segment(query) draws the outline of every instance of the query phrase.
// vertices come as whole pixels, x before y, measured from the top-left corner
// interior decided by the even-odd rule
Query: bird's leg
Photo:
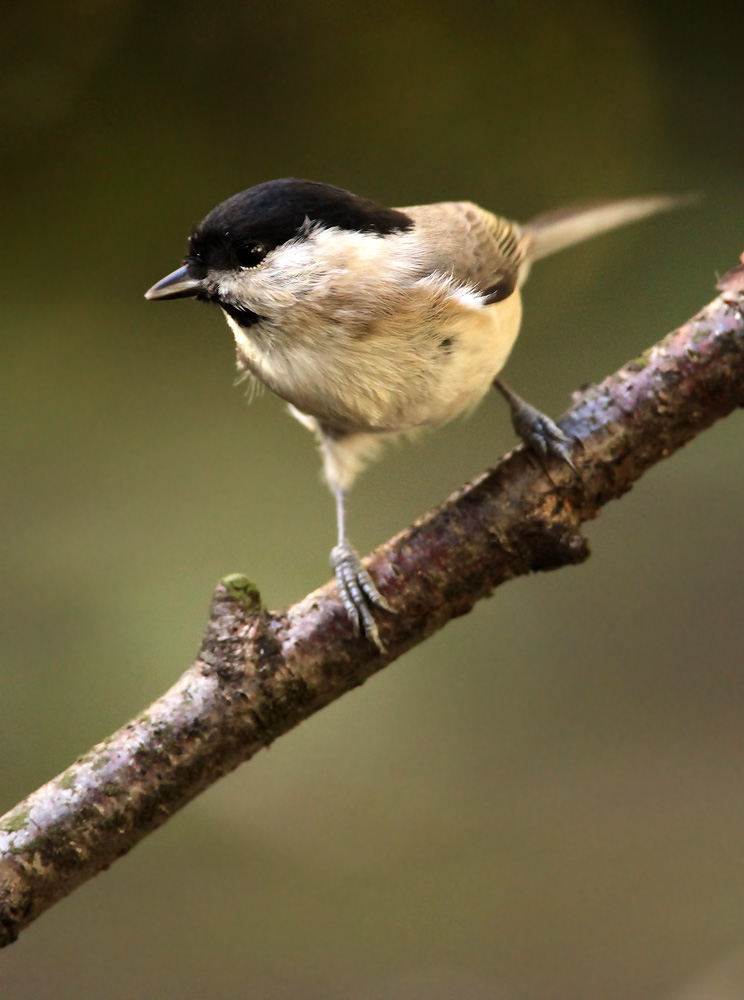
[[[345,529],[346,491],[339,488],[334,490],[337,509],[338,542],[331,552],[330,562],[335,574],[341,598],[357,634],[361,630],[382,653],[384,649],[376,623],[370,609],[370,605],[376,605],[388,611],[392,610],[385,598],[381,595],[367,570],[362,566],[360,557],[347,538]]]
[[[493,386],[503,395],[510,407],[513,429],[522,440],[542,461],[552,456],[561,459],[576,473],[578,472],[571,457],[571,448],[577,442],[562,431],[553,420],[529,404],[503,383],[499,378],[493,380]]]

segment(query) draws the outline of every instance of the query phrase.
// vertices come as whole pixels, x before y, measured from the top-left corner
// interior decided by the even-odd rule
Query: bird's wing
[[[410,238],[415,240],[422,259],[422,265],[428,273],[436,272],[451,276],[459,283],[480,293],[486,305],[507,298],[519,284],[528,246],[518,225],[484,210],[471,202],[448,202],[403,209],[415,221],[415,231]]]

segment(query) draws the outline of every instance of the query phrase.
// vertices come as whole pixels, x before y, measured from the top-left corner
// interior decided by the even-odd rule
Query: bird
[[[580,204],[544,214],[521,226],[465,200],[392,208],[333,185],[296,178],[283,178],[254,185],[220,203],[193,229],[182,265],[150,288],[145,297],[151,301],[191,297],[220,307],[234,336],[238,369],[288,402],[290,413],[315,435],[322,458],[324,477],[336,500],[337,540],[330,557],[342,602],[355,631],[384,652],[376,615],[394,612],[349,540],[346,527],[347,495],[358,475],[390,439],[441,425],[472,410],[493,386],[508,400],[516,432],[540,458],[555,456],[571,466],[574,443],[549,417],[527,403],[498,378],[519,333],[522,314],[521,288],[533,263],[582,240],[675,206],[679,199],[666,194]]]

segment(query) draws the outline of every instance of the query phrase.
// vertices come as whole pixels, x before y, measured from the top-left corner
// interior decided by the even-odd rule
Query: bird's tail
[[[654,195],[618,201],[602,201],[575,205],[539,216],[522,227],[522,231],[528,246],[528,258],[530,262],[541,259],[574,244],[654,214],[676,208],[691,202],[694,198],[663,195]]]

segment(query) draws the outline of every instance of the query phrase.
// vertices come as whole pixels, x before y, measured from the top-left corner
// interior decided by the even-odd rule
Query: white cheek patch
[[[372,264],[385,253],[384,239],[376,235],[351,232],[334,228],[316,227],[276,250],[267,273],[268,278],[275,272],[283,277],[289,273],[325,275],[330,272],[341,273],[349,269]]]
[[[271,278],[278,274],[296,274],[314,265],[312,249],[308,240],[298,238],[291,241],[273,251],[263,271],[262,277]]]

